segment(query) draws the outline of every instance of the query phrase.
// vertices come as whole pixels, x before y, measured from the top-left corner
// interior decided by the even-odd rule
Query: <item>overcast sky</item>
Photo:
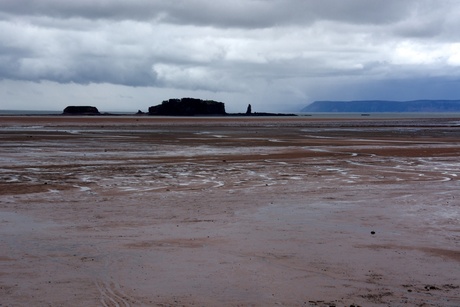
[[[0,0],[0,109],[25,109],[60,110],[69,105],[92,105],[103,111],[147,111],[148,107],[170,98],[191,97],[224,101],[228,112],[244,112],[250,102],[254,111],[296,111],[316,100],[352,100],[375,99],[398,100],[431,99],[460,99],[460,1],[454,0],[171,0]]]

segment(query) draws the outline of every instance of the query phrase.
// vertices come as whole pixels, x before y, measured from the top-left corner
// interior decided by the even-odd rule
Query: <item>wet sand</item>
[[[0,116],[0,306],[358,306],[460,306],[460,119],[377,119],[333,120],[306,118],[203,118]]]

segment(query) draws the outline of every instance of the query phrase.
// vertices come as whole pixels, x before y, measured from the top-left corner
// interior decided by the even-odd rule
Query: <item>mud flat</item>
[[[0,118],[0,306],[352,306],[460,306],[460,119],[328,120],[300,118],[192,118],[26,116]]]

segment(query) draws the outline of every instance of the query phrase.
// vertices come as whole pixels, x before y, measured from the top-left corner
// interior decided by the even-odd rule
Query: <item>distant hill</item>
[[[460,112],[460,100],[425,100],[403,101],[368,100],[361,101],[316,101],[302,109],[301,112],[356,112],[360,113],[385,112]]]

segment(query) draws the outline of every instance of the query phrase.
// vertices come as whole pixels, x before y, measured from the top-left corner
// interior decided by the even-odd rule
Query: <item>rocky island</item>
[[[148,115],[171,116],[192,116],[199,115],[210,116],[208,115],[217,116],[296,116],[296,114],[275,113],[259,112],[252,112],[252,106],[249,104],[245,113],[227,113],[225,110],[225,105],[224,103],[211,100],[205,100],[194,98],[182,98],[180,99],[171,99],[164,101],[159,105],[153,106],[149,108]]]
[[[182,116],[207,115],[226,115],[225,107],[224,103],[211,100],[204,100],[193,98],[183,98],[181,99],[171,99],[164,101],[159,105],[151,106],[148,113],[150,115]]]
[[[92,106],[67,106],[63,111],[63,115],[100,115],[100,113],[98,109],[96,107]]]
[[[129,114],[139,115],[162,116],[260,116],[296,116],[296,114],[275,113],[259,112],[253,112],[250,104],[249,104],[245,113],[227,113],[225,109],[225,104],[222,102],[211,100],[206,100],[195,98],[190,98],[189,97],[180,99],[174,98],[165,100],[160,104],[148,108],[148,112],[145,113],[139,109],[136,113]],[[62,115],[112,115],[110,116],[121,115],[120,113],[114,114],[103,112],[105,113],[100,113],[96,107],[92,106],[68,106],[63,111]]]

